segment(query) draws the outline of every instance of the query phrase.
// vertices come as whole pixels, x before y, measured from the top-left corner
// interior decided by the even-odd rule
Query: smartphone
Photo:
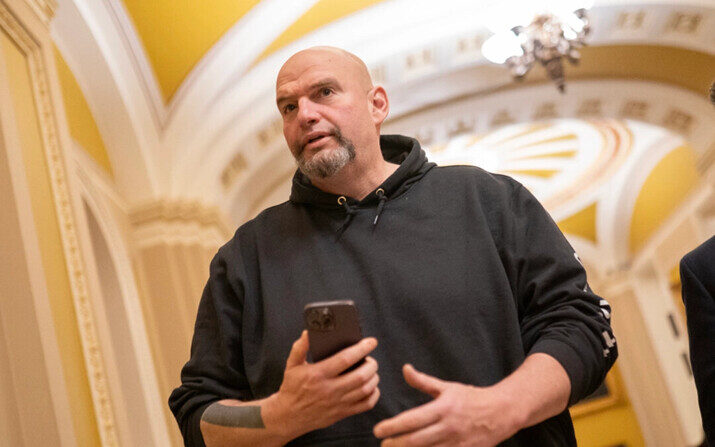
[[[304,318],[305,326],[308,332],[311,358],[315,362],[322,360],[358,342],[363,338],[357,309],[353,301],[349,300],[329,301],[308,303],[304,308]],[[342,373],[348,372],[360,366],[365,361],[362,359]]]

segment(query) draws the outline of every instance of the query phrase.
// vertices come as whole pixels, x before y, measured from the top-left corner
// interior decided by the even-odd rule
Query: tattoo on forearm
[[[248,428],[265,428],[261,413],[261,406],[228,406],[215,402],[206,409],[202,415],[201,420],[211,424],[227,427]]]

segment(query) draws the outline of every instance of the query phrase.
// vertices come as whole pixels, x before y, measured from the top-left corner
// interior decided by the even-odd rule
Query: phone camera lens
[[[334,329],[335,325],[335,318],[333,313],[331,309],[327,307],[322,308],[318,309],[312,309],[308,317],[308,324],[310,329],[321,331],[329,331]]]

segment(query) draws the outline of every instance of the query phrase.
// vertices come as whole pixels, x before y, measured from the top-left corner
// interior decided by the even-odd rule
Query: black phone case
[[[315,302],[304,306],[304,318],[305,326],[308,331],[311,358],[315,362],[322,360],[360,341],[362,336],[357,309],[352,301],[348,300],[338,301]],[[364,362],[364,359],[345,371],[349,371],[357,367]]]

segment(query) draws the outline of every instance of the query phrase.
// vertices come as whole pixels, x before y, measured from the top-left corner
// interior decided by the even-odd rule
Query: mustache
[[[328,135],[334,137],[340,142],[344,140],[342,134],[338,128],[334,128],[327,131]],[[305,144],[301,144],[298,149],[297,155],[298,157],[302,156],[303,153],[305,148],[309,143],[306,142]]]

